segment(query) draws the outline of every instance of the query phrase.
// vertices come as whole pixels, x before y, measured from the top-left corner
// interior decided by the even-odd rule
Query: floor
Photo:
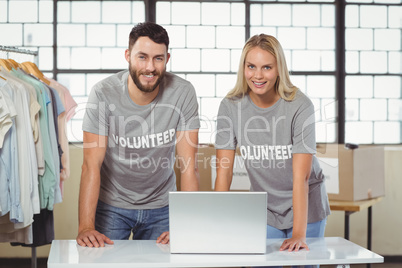
[[[373,264],[372,263],[371,268],[402,268],[402,263],[384,263],[380,264]],[[354,268],[365,268],[368,266],[366,265],[352,265],[349,267]],[[335,266],[320,266],[320,268],[326,268],[333,267]]]
[[[0,268],[33,268],[31,265],[30,259],[13,259],[15,260],[9,259],[0,259]],[[384,263],[382,264],[373,264],[372,263],[371,268],[402,268],[402,263]],[[47,268],[47,259],[45,258],[41,258],[37,260],[37,267],[35,268]],[[368,266],[364,265],[352,265],[349,267],[354,268],[365,268]],[[319,267],[322,268],[332,268],[337,266],[331,266],[323,265]]]

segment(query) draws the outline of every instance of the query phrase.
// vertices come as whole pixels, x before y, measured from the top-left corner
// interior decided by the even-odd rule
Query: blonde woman
[[[228,191],[231,184],[236,147],[239,147],[241,156],[244,160],[251,184],[251,191],[263,191],[268,193],[267,210],[268,214],[267,225],[267,238],[285,238],[280,250],[298,251],[303,248],[307,250],[306,237],[323,237],[327,217],[330,213],[329,205],[323,175],[317,159],[314,154],[316,150],[314,108],[310,99],[291,83],[283,51],[281,46],[277,39],[272,36],[261,34],[251,37],[246,43],[242,52],[236,85],[222,101],[219,110],[217,126],[216,146],[217,150],[217,178],[215,186],[216,191]]]

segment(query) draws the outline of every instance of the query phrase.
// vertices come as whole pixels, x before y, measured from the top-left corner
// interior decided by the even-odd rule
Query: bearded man
[[[79,233],[76,240],[80,246],[95,247],[102,247],[106,244],[113,244],[113,240],[135,239],[154,240],[161,243],[169,243],[169,218],[168,193],[176,190],[176,179],[174,168],[177,156],[181,174],[181,191],[197,191],[199,183],[196,159],[199,123],[197,99],[194,88],[191,83],[165,70],[170,57],[168,52],[169,38],[165,29],[154,23],[147,22],[135,25],[129,36],[129,47],[124,53],[129,66],[128,70],[117,73],[99,82],[93,87],[89,97],[83,124],[84,159],[82,169],[79,198]]]

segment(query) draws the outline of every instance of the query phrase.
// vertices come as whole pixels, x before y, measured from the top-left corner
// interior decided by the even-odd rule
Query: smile
[[[254,82],[253,80],[253,84],[257,86],[261,86],[267,83],[268,82]]]

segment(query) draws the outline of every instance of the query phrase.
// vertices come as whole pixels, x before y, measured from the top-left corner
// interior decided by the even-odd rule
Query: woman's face
[[[251,48],[246,57],[245,62],[244,74],[248,85],[251,90],[250,94],[254,94],[261,98],[269,97],[267,98],[273,97],[277,95],[274,88],[278,76],[278,72],[276,58],[269,52],[264,50],[259,47]]]

